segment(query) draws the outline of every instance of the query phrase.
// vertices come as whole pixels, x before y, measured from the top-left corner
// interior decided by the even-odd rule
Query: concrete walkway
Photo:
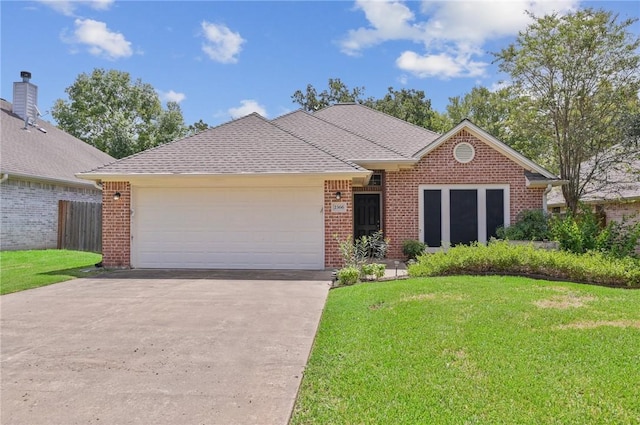
[[[1,317],[1,424],[23,424],[287,424],[329,288],[330,272],[279,272],[129,271],[112,273],[102,278],[80,279],[0,297]]]

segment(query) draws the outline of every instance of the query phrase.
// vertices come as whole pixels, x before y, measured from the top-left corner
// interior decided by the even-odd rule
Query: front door
[[[366,235],[368,236],[380,230],[380,220],[381,216],[380,209],[380,194],[354,194],[354,238],[356,239]]]

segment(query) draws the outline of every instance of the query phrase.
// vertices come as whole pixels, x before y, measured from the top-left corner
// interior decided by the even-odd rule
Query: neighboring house
[[[500,225],[509,225],[522,209],[543,208],[545,191],[560,180],[465,119],[443,136],[358,104],[337,104],[315,112],[297,111],[270,121],[255,113],[194,135],[132,156],[77,176],[103,184],[103,263],[109,267],[172,268],[322,269],[341,265],[338,242],[381,229],[390,240],[389,258],[402,258],[401,246],[405,239],[424,240],[432,250],[444,245],[488,240]]]
[[[0,156],[0,250],[11,250],[56,248],[58,235],[58,200],[101,202],[102,192],[94,183],[76,178],[75,173],[110,163],[115,159],[80,140],[64,132],[53,125],[37,119],[37,87],[28,81],[30,75],[24,73],[24,81],[15,83],[13,105],[4,99],[0,100],[0,121],[1,133]]]
[[[640,158],[626,158],[622,160],[618,160],[620,156],[619,145],[615,145],[604,153],[604,158],[599,158],[600,166],[594,171],[595,166],[593,159],[581,164],[582,175],[593,174],[591,181],[585,185],[584,193],[580,200],[585,204],[591,206],[593,211],[599,216],[603,224],[613,221],[622,222],[635,222],[640,221]],[[564,212],[566,208],[566,203],[560,187],[554,189],[549,193],[547,203],[549,212],[556,213]]]

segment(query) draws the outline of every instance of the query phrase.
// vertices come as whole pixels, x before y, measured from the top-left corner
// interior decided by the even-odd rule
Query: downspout
[[[4,173],[0,179],[0,184],[8,180],[9,175],[8,173]]]
[[[102,188],[102,184],[97,181],[94,181],[92,182],[94,187],[99,190],[102,191],[103,187]]]
[[[545,215],[548,214],[547,197],[547,196],[550,192],[552,189],[552,184],[548,184],[546,188],[543,193],[542,198],[543,211]]]

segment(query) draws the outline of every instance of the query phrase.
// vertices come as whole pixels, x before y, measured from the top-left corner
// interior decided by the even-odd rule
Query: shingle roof
[[[367,171],[360,167],[325,151],[289,133],[254,112],[252,114],[207,130],[192,136],[169,143],[134,155],[83,174],[89,176],[93,174],[238,174],[273,173],[321,173]]]
[[[90,185],[92,183],[76,178],[75,173],[98,167],[116,160],[105,153],[59,129],[52,124],[38,119],[37,127],[29,126],[28,130],[24,130],[24,120],[12,113],[12,104],[4,100],[0,100],[0,121],[1,133],[0,156],[0,169],[3,173],[68,182],[75,184]],[[47,133],[42,132],[37,128],[43,128]]]
[[[340,157],[354,161],[363,160],[389,160],[408,159],[402,154],[335,125],[305,111],[299,110],[272,120],[272,122],[285,130],[333,153]]]
[[[346,103],[329,106],[314,113],[317,117],[364,137],[401,154],[406,157],[412,157],[430,143],[438,138],[439,134],[359,104]]]

